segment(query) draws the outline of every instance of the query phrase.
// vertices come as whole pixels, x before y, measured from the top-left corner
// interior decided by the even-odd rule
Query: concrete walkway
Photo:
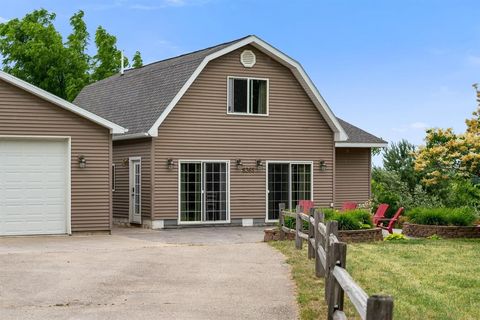
[[[0,238],[0,315],[1,319],[172,319],[294,319],[298,317],[293,284],[290,279],[289,269],[282,255],[261,241],[262,228],[202,228],[158,231],[131,229],[115,229],[113,235]]]

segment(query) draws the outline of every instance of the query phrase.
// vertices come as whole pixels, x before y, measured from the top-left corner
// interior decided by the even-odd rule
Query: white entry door
[[[142,223],[141,214],[141,158],[137,157],[133,158],[130,158],[129,172],[130,200],[130,210],[129,214],[131,223]]]
[[[0,138],[0,235],[64,234],[69,232],[69,214],[68,210],[70,183],[69,143],[67,139],[17,138]]]

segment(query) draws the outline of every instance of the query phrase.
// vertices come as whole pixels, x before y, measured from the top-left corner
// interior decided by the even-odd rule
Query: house
[[[110,231],[112,223],[112,209],[111,192],[112,134],[121,134],[127,132],[124,128],[19,79],[0,71],[0,235],[63,234],[85,231]]]
[[[113,160],[115,168],[115,189],[113,193],[113,213],[115,222],[144,224],[155,229],[180,225],[204,225],[221,224],[246,226],[273,222],[278,219],[278,204],[284,202],[292,208],[302,199],[313,199],[317,205],[325,207],[340,206],[343,201],[364,201],[370,198],[371,148],[386,146],[386,142],[336,117],[318,91],[299,63],[254,35],[126,71],[85,87],[73,103],[128,129],[128,133],[113,135]]]

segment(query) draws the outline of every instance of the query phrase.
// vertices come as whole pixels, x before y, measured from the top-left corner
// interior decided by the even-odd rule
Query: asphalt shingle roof
[[[345,141],[340,142],[343,143],[379,143],[383,144],[388,143],[382,139],[375,136],[349,123],[339,118],[337,118],[341,126],[342,126],[349,138]]]
[[[126,70],[123,75],[118,74],[86,86],[74,100],[74,104],[124,127],[129,129],[128,134],[146,133],[153,125],[203,60],[209,55],[246,38],[245,37],[204,49],[146,65],[140,68]],[[386,143],[382,140],[344,121],[339,119],[341,125],[349,136],[348,143]]]
[[[201,63],[205,57],[243,39],[242,38],[233,41],[172,58],[149,64],[140,68],[126,70],[123,75],[118,74],[86,86],[74,100],[74,104],[129,129],[128,134],[143,133],[148,131]]]

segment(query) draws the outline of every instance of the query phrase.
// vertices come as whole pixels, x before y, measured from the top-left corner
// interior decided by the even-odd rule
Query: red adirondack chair
[[[396,221],[398,221],[399,217],[400,217],[404,210],[404,208],[402,207],[400,207],[395,214],[391,219],[387,218],[380,219],[378,220],[378,224],[377,226],[383,229],[388,231],[391,235],[393,232],[393,227]],[[386,223],[388,223],[389,224],[385,226]]]
[[[311,200],[299,200],[299,201],[298,205],[302,208],[303,212],[303,213],[308,214],[310,213],[310,209],[313,208],[314,208],[314,202]]]
[[[379,220],[384,218],[385,214],[389,207],[389,205],[387,204],[380,204],[377,209],[373,217],[373,221],[374,225],[378,225]]]
[[[357,208],[357,203],[353,202],[344,202],[342,206],[341,211],[344,211],[353,210]]]

